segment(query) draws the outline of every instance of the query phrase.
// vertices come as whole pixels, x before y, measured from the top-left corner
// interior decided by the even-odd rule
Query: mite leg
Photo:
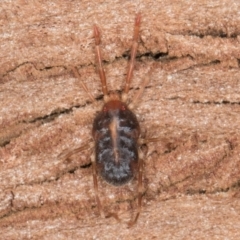
[[[151,77],[147,76],[144,81],[142,85],[133,98],[133,99],[129,105],[128,104],[129,109],[132,109],[130,110],[134,109],[138,101],[142,95],[145,88],[149,82],[150,78]]]
[[[129,222],[128,225],[129,228],[133,226],[137,221],[139,217],[141,210],[142,203],[143,189],[143,153],[140,148],[139,150],[139,154],[138,171],[138,202],[137,213],[134,219]]]
[[[97,174],[97,170],[95,158],[95,153],[93,152],[91,156],[92,168],[93,177],[94,189],[95,197],[98,209],[99,212],[102,218],[105,218],[105,216],[103,212],[102,206],[99,198],[98,191],[98,185]]]
[[[129,222],[128,225],[129,228],[133,226],[137,221],[141,212],[142,203],[142,199],[144,191],[143,186],[143,159],[145,154],[140,148],[139,150],[139,154],[138,171],[138,202],[137,213],[134,219]],[[140,146],[144,144],[146,144],[150,142],[156,142],[160,140],[160,136],[159,138],[152,138],[144,139],[140,138],[139,141],[138,140]]]
[[[97,168],[95,159],[95,155],[94,152],[91,156],[92,167],[93,175],[94,190],[95,194],[95,198],[97,205],[99,213],[100,214],[102,218],[107,218],[114,217],[119,223],[120,221],[120,220],[117,214],[109,212],[105,217],[103,210],[99,196],[98,191],[98,187],[97,172]]]
[[[124,94],[126,94],[122,97],[125,98],[129,91],[131,79],[132,79],[133,72],[135,61],[136,54],[138,46],[138,42],[139,34],[140,24],[141,18],[140,14],[137,14],[135,22],[134,33],[131,50],[131,54],[128,69],[127,76],[125,85],[124,90]]]
[[[89,97],[92,101],[93,102],[95,102],[95,99],[91,93],[88,89],[84,82],[82,80],[76,67],[72,67],[72,70],[75,76],[75,77],[79,79],[81,85],[85,91],[88,95]]]
[[[97,65],[101,82],[102,86],[102,90],[105,98],[106,95],[107,97],[108,92],[106,82],[106,78],[102,62],[102,57],[100,47],[101,40],[99,31],[97,27],[98,26],[94,26],[94,30],[95,44],[96,55],[97,61]]]
[[[92,144],[91,140],[88,140],[86,144],[71,151],[70,151],[67,149],[65,149],[62,153],[58,155],[58,159],[59,158],[63,160],[67,160],[71,158],[72,156],[77,154],[85,150],[89,149],[93,147],[93,142]]]
[[[154,138],[140,138],[138,141],[138,143],[141,147],[141,145],[147,144],[151,142],[157,142],[161,140],[163,138],[161,137],[158,137]]]

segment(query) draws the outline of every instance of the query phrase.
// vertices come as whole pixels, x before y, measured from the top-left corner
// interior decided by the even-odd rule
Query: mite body
[[[135,115],[131,110],[129,110],[126,104],[119,100],[111,100],[105,104],[102,110],[95,119],[93,125],[93,136],[95,143],[95,156],[97,168],[101,176],[109,183],[118,186],[125,184],[134,177],[134,173],[137,169],[138,159],[138,146],[137,142],[140,134],[140,129],[139,124]]]
[[[105,75],[102,63],[102,59],[100,47],[100,34],[98,28],[94,25],[95,49],[96,51],[97,65],[102,87],[104,98],[104,106],[94,119],[92,132],[94,143],[94,151],[91,156],[93,175],[94,189],[97,206],[101,216],[105,217],[102,208],[100,199],[98,195],[98,174],[108,183],[117,186],[124,185],[137,175],[138,183],[138,206],[137,213],[134,219],[128,223],[128,226],[132,226],[137,220],[140,213],[143,190],[142,183],[143,155],[139,147],[142,144],[149,142],[140,138],[140,127],[137,119],[132,110],[133,110],[143,91],[149,81],[149,77],[146,78],[137,93],[129,103],[127,97],[133,73],[134,66],[138,43],[140,23],[140,13],[136,17],[130,58],[125,85],[122,95],[115,92],[108,92]],[[92,101],[96,100],[89,91],[87,87],[82,81],[76,67],[72,68],[75,75],[79,80],[82,86]],[[72,152],[76,154],[87,147],[81,147]],[[113,213],[108,213],[107,217],[112,216],[119,220],[118,216]]]

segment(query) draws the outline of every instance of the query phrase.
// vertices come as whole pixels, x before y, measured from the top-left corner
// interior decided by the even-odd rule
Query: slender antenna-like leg
[[[67,160],[71,159],[72,156],[77,154],[85,150],[90,149],[91,149],[93,144],[92,141],[93,140],[88,140],[86,144],[71,151],[68,150],[70,149],[65,149],[62,153],[58,155],[58,159],[59,158],[63,160]]]
[[[94,187],[95,197],[98,209],[99,212],[102,218],[107,218],[114,217],[119,223],[120,221],[120,220],[117,214],[115,213],[109,212],[105,217],[103,210],[99,197],[98,192],[98,185],[97,174],[97,170],[95,158],[94,152],[91,156],[92,167],[93,177]]]
[[[124,91],[125,95],[126,94],[129,92],[130,84],[132,78],[135,61],[136,54],[138,46],[139,31],[140,27],[141,16],[139,12],[136,17],[134,30],[133,43],[132,41],[131,54],[129,64],[126,81]]]
[[[147,76],[144,81],[142,85],[133,98],[133,99],[128,106],[130,110],[134,109],[139,99],[142,95],[145,88],[149,82],[150,81],[150,77],[148,76]]]
[[[138,173],[138,204],[137,213],[134,219],[129,222],[128,225],[129,228],[133,226],[137,221],[139,217],[141,210],[142,203],[143,189],[143,183],[142,185],[143,179],[143,153],[139,148],[139,152]]]
[[[151,142],[157,142],[161,140],[163,138],[161,137],[156,137],[154,138],[148,138],[142,139],[141,137],[138,141],[139,146],[140,145],[147,144]]]
[[[91,93],[88,89],[84,82],[82,80],[76,67],[72,67],[72,70],[75,76],[75,77],[79,79],[81,85],[92,101],[93,103],[95,100],[95,99]]]
[[[106,82],[106,78],[102,62],[102,57],[100,47],[101,40],[99,31],[97,27],[98,26],[94,26],[94,31],[95,43],[96,55],[97,61],[97,65],[101,82],[102,86],[102,90],[105,97],[108,93]]]
[[[92,167],[93,179],[94,187],[95,197],[98,209],[100,214],[102,218],[105,218],[105,216],[103,212],[102,207],[98,194],[98,188],[97,171],[95,158],[95,154],[93,152],[91,156]]]

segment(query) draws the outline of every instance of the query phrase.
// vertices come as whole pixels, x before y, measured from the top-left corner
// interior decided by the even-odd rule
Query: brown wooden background
[[[62,0],[48,1],[2,0],[0,12],[0,107],[0,239],[207,239],[238,239],[240,235],[240,203],[239,199],[240,167],[240,34],[240,2],[235,0],[205,1],[170,0],[166,1],[66,1]],[[144,162],[144,182],[145,192],[142,213],[136,227],[127,230],[125,223],[118,223],[113,219],[101,219],[98,215],[94,198],[89,152],[85,151],[67,161],[58,156],[66,149],[71,150],[84,144],[91,138],[91,126],[94,115],[102,104],[100,80],[95,71],[94,43],[92,25],[97,23],[102,34],[102,46],[108,85],[111,90],[120,90],[126,77],[126,69],[135,15],[138,11],[142,13],[141,37],[136,67],[130,93],[132,97],[151,68],[151,80],[136,111],[143,130],[147,136],[159,136],[161,141],[148,144],[148,155]],[[136,211],[136,180],[122,188],[114,188],[100,180],[100,195],[105,211],[118,212],[121,219],[127,221]],[[77,66],[82,77],[92,93],[100,101],[94,106],[69,69],[72,65]]]

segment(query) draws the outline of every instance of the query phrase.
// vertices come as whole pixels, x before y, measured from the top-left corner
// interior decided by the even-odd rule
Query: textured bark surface
[[[61,0],[46,1],[2,0],[0,18],[1,29],[0,44],[1,49],[0,80],[0,239],[88,239],[239,239],[240,235],[240,196],[239,192],[240,174],[240,37],[240,2],[235,0],[207,1],[170,0],[166,1],[68,1]],[[108,85],[110,90],[121,90],[126,76],[127,57],[130,49],[135,13],[142,12],[141,37],[134,76],[131,86],[130,97],[134,94],[151,68],[151,80],[135,112],[146,135],[160,137],[158,142],[148,144],[148,153],[144,162],[144,186],[145,190],[142,213],[137,224],[131,229],[113,219],[102,219],[98,214],[94,197],[90,159],[91,152],[86,150],[66,160],[61,156],[87,143],[91,137],[91,126],[93,118],[103,103],[99,78],[95,70],[94,42],[92,29],[93,23],[98,25],[102,35],[102,49]],[[100,196],[105,212],[116,211],[124,222],[130,219],[136,211],[137,184],[136,180],[121,188],[112,187],[100,180]],[[77,66],[82,78],[98,101],[93,105],[77,80],[70,71],[71,66]]]

